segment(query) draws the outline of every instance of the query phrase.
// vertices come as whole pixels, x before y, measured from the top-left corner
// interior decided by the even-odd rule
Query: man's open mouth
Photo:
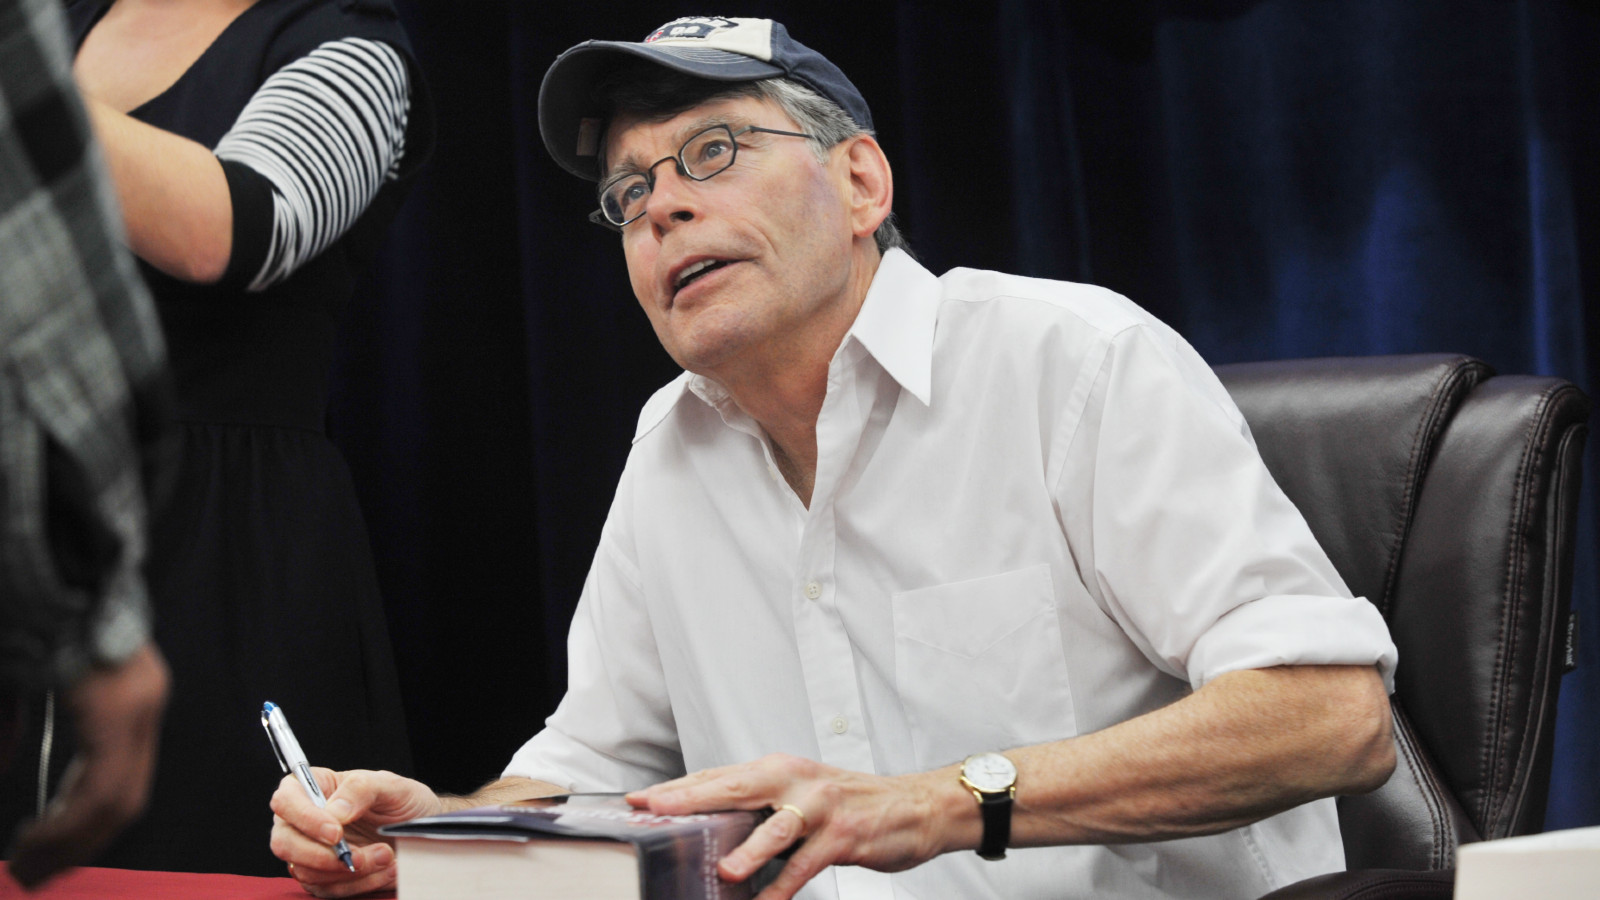
[[[729,260],[704,260],[686,267],[678,276],[674,284],[674,291],[680,290],[696,279],[711,271],[729,265]]]

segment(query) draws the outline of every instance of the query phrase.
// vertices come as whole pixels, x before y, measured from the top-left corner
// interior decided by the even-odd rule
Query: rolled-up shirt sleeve
[[[664,674],[637,569],[631,561],[625,512],[628,478],[625,473],[569,630],[567,693],[542,730],[518,750],[503,775],[528,777],[576,791],[620,791],[642,788],[685,773]]]
[[[1277,485],[1260,458],[1242,416],[1202,358],[1173,332],[1141,324],[1109,336],[1060,485],[1069,502],[1088,503],[1090,515],[1068,518],[1067,531],[1089,590],[1153,664],[1197,688],[1227,671],[1297,664],[1376,665],[1391,691],[1397,653],[1381,615],[1367,599],[1353,597],[1298,511]]]

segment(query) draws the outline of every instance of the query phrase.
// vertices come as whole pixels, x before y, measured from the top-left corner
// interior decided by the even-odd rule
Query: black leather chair
[[[1580,467],[1590,403],[1580,390],[1559,378],[1494,375],[1486,364],[1465,356],[1425,355],[1282,361],[1219,366],[1218,373],[1243,411],[1270,471],[1302,512],[1352,590],[1375,603],[1388,621],[1400,654],[1392,705],[1398,749],[1397,769],[1385,786],[1370,794],[1338,799],[1349,872],[1315,878],[1271,893],[1273,900],[1318,897],[1450,897],[1456,848],[1462,843],[1539,831],[1546,808],[1559,677],[1571,666],[1569,602]]]

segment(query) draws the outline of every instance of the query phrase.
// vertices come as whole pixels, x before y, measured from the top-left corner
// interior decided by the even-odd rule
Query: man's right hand
[[[355,770],[339,772],[315,767],[313,772],[328,799],[327,808],[318,808],[293,776],[285,776],[271,799],[274,821],[270,845],[273,853],[288,864],[290,874],[313,896],[329,898],[344,897],[393,887],[397,881],[394,848],[377,834],[378,827],[444,811],[440,798],[424,784],[386,771]],[[349,842],[356,872],[349,872],[332,848],[341,837]]]

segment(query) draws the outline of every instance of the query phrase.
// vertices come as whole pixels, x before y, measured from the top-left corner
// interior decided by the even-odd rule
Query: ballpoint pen
[[[288,722],[282,709],[269,701],[264,703],[261,714],[261,722],[276,755],[284,771],[292,774],[319,808],[326,807],[326,799],[317,781],[312,775],[309,763]],[[341,838],[334,847],[339,859],[351,872],[355,871],[351,852],[346,841]]]

